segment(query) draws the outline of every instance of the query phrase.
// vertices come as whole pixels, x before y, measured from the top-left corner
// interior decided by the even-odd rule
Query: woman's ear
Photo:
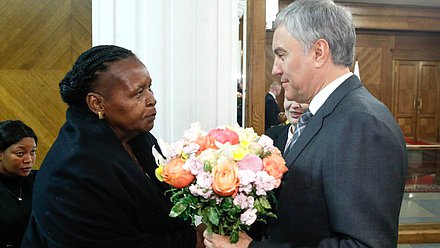
[[[330,50],[329,45],[327,41],[323,39],[318,39],[314,44],[312,48],[314,53],[314,61],[316,68],[320,68],[326,64],[330,57]]]
[[[89,92],[86,97],[86,101],[89,108],[92,112],[98,115],[98,113],[104,113],[103,100],[102,96],[100,94],[93,92]]]

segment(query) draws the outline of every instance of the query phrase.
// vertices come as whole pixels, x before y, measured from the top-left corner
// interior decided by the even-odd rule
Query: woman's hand
[[[206,229],[206,225],[202,223],[196,227],[197,241],[196,248],[203,248],[205,247],[204,243],[204,239],[203,234]]]

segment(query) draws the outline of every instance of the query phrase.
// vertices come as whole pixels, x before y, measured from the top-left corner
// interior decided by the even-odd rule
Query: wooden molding
[[[400,224],[399,226],[398,243],[401,244],[429,243],[440,243],[440,223],[420,223],[416,224]]]
[[[427,7],[405,6],[374,4],[365,4],[345,3],[341,2],[341,5],[343,5],[349,9],[353,16],[354,22],[357,29],[393,30],[417,31],[440,32],[440,7]]]

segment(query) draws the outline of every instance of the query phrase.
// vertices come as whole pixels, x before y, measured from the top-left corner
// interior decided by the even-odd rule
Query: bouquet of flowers
[[[265,135],[259,137],[252,128],[231,127],[229,126],[219,127],[208,132],[202,130],[199,123],[193,123],[190,129],[184,132],[183,137],[175,143],[170,145],[160,140],[158,142],[165,159],[153,148],[153,153],[159,166],[156,170],[156,175],[158,179],[171,185],[171,199],[173,206],[170,213],[170,217],[180,217],[186,220],[190,219],[194,225],[197,216],[201,217],[202,222],[206,224],[208,232],[224,235],[229,235],[231,243],[237,243],[240,231],[247,231],[256,220],[265,222],[267,218],[277,218],[271,210],[275,200],[273,190],[280,185],[282,175],[288,170],[279,150],[273,144],[272,139]]]

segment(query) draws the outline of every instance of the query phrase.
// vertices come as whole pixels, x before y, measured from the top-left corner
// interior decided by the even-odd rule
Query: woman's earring
[[[104,119],[104,114],[102,112],[98,111],[98,117],[100,120]]]

